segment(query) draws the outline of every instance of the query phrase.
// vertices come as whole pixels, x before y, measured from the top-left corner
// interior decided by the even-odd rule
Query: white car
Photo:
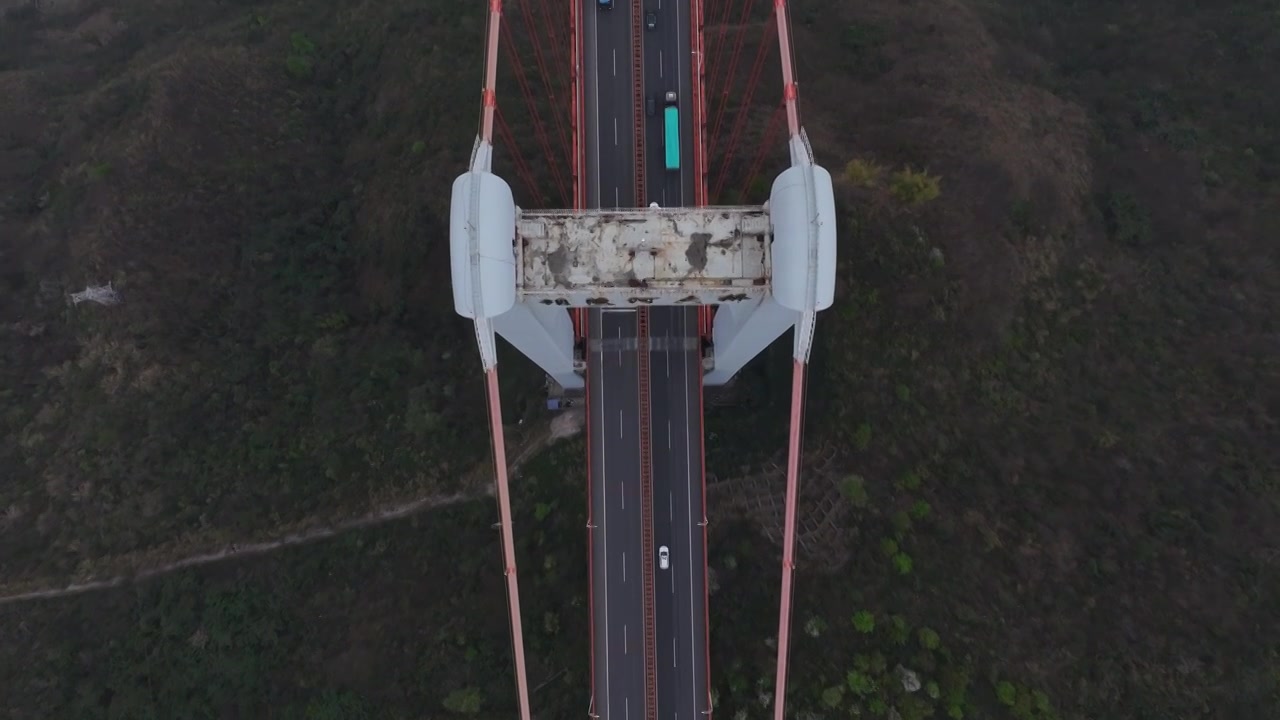
[[[670,564],[669,557],[669,548],[665,545],[660,547],[658,552],[659,566],[660,569],[665,570],[669,569]]]

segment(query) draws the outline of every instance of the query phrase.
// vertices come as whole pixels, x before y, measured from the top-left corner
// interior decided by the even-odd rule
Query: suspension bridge
[[[705,486],[702,401],[704,387],[725,384],[765,347],[791,330],[793,359],[774,703],[775,720],[784,718],[807,367],[818,312],[832,305],[836,262],[835,213],[831,177],[815,160],[800,119],[788,3],[779,0],[646,0],[488,0],[480,126],[468,170],[453,183],[450,226],[454,308],[473,322],[486,384],[518,706],[521,720],[531,718],[495,341],[501,336],[545,372],[554,393],[581,397],[588,414],[588,549],[591,676],[586,714],[606,720],[689,718],[712,715]],[[770,154],[784,150],[789,161],[762,199],[751,197]],[[780,100],[775,104],[754,102],[770,57],[781,71]],[[520,101],[500,103],[497,84],[503,57]],[[503,148],[503,167],[520,182],[522,200],[495,167],[495,136]],[[751,64],[742,63],[749,35],[761,34]],[[516,135],[509,118],[523,117]]]

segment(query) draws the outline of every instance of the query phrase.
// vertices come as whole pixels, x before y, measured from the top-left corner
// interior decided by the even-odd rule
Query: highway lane
[[[692,144],[692,47],[690,37],[690,4],[688,0],[646,0],[646,13],[653,12],[657,18],[656,27],[644,33],[644,93],[646,98],[653,98],[655,111],[653,116],[646,115],[646,202],[657,202],[663,206],[688,206],[693,204]],[[681,167],[678,172],[665,170],[662,116],[665,92],[677,91],[680,114]]]
[[[697,341],[695,308],[664,307],[651,309],[651,429],[654,475],[653,488],[655,545],[670,547],[670,569],[658,572],[655,595],[658,660],[658,718],[695,718],[708,709],[706,639],[705,544],[700,522],[704,519],[701,446],[702,424],[699,376],[701,369]],[[647,0],[645,11],[656,15],[655,27],[644,34],[644,93],[654,99],[655,115],[646,115],[646,197],[664,206],[692,206],[694,199],[692,164],[692,46],[690,36],[690,3],[686,0]],[[666,171],[662,111],[665,92],[676,90],[680,112],[681,167],[679,171]]]
[[[583,5],[585,112],[585,147],[587,155],[587,207],[634,207],[634,163],[633,72],[631,64],[631,18],[623,0],[616,0],[616,10],[600,10],[596,0],[580,0]]]
[[[645,688],[642,563],[646,561],[642,547],[641,524],[638,354],[636,347],[637,324],[635,312],[593,310],[589,313],[588,376],[592,426],[590,433],[592,529],[591,534],[594,686],[593,711],[604,720],[628,720],[644,718]],[[580,0],[583,4],[585,111],[585,148],[587,156],[587,207],[627,207],[635,205],[633,78],[631,46],[631,14],[622,0],[614,10],[599,10],[596,0]]]
[[[592,311],[590,320],[589,367],[591,428],[592,522],[592,570],[596,712],[602,718],[624,720],[643,717],[645,690],[643,646],[642,563],[646,561],[641,544],[641,521],[638,358],[636,347],[637,324],[634,311]]]
[[[652,351],[650,356],[654,519],[655,545],[669,547],[670,568],[657,571],[655,588],[658,667],[657,672],[659,718],[698,718],[707,709],[705,557],[704,535],[700,524],[704,517],[702,485],[700,378],[701,368],[696,339],[696,308],[668,308],[651,310]]]

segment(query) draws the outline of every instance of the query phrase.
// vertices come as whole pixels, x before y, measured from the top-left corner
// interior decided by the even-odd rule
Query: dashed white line
[[[673,522],[674,518],[674,504],[673,493],[669,493],[669,520]],[[674,582],[673,587],[674,589]]]
[[[668,449],[672,448],[672,426],[670,420],[668,420]]]
[[[660,78],[664,77],[663,54],[661,50],[659,52],[659,76]]]
[[[619,139],[617,118],[615,117],[613,120],[613,129],[615,145],[616,147],[619,143]]]
[[[621,208],[620,201],[620,189],[616,185],[615,190],[615,208]]]
[[[691,674],[696,680],[690,684],[692,707],[698,707],[696,675],[698,671],[697,654],[698,641],[696,630],[698,623],[693,611],[696,604],[694,599],[693,536],[693,518],[690,516],[687,528],[687,552],[689,575],[690,643]],[[692,473],[692,457],[693,447],[690,443],[686,453],[686,473],[687,507],[693,508],[692,497],[693,486]],[[685,418],[690,417],[689,376],[689,362],[682,362],[680,366],[684,369],[685,407]],[[688,314],[684,312],[681,316],[681,337],[687,336],[687,328]]]
[[[614,48],[612,52],[612,73],[615,77],[617,74],[617,69],[616,48]]]
[[[624,437],[623,428],[623,411],[619,409],[619,436],[620,438]]]
[[[676,639],[674,636],[672,639],[673,661],[673,667],[677,667],[677,644]]]
[[[628,647],[628,638],[627,627],[628,626],[624,625],[624,655],[629,654]]]
[[[621,509],[625,510],[625,484],[623,481],[620,485],[620,493]]]
[[[625,583],[626,581],[626,555],[625,550],[622,554],[622,582]],[[625,634],[624,637],[625,640]]]

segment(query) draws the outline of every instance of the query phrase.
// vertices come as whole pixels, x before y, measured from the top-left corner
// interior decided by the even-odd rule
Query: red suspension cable
[[[553,77],[543,53],[542,43],[538,41],[542,35],[536,22],[528,0],[519,0],[526,31],[532,47],[536,65],[543,85],[544,95],[549,100],[552,120],[555,126],[557,139],[561,141],[567,160],[567,137],[557,102]],[[556,157],[550,154],[551,145],[548,141],[546,160],[549,164],[556,165]],[[551,33],[550,28],[543,28],[544,32]],[[543,16],[545,20],[545,6],[539,3],[544,9]]]
[[[734,0],[720,0],[723,4],[718,23],[718,31],[714,43],[710,63],[707,67],[709,76],[708,88],[718,87],[716,81],[721,71],[721,52],[723,48]]]
[[[733,81],[745,39],[745,32],[755,0],[746,0],[743,6],[734,46],[721,88],[720,104],[718,108],[711,138],[711,152],[714,153],[719,135],[721,123],[727,110],[729,96],[732,89]]]
[[[568,40],[565,34],[568,24],[567,20],[563,25],[555,22],[557,16],[549,8],[550,0],[538,0],[538,2],[551,46],[552,63],[554,70],[548,81],[558,86],[570,77],[572,70],[567,54]],[[552,112],[561,138],[561,143],[565,150],[567,161],[572,162],[572,152],[568,125],[561,113],[562,106],[556,93],[553,89],[550,95]],[[573,92],[571,87],[568,92]]]
[[[499,135],[503,143],[509,150],[518,175],[525,186],[530,198],[541,198],[538,185],[535,181],[529,168],[515,143],[513,136],[501,111],[497,109],[495,113]]]
[[[758,85],[768,52],[771,44],[761,41],[744,95],[742,104],[736,115],[733,129],[731,133],[729,144],[722,162],[720,174],[716,182],[715,196],[718,198],[727,179],[728,170],[735,154],[742,132],[747,120],[751,113],[751,104],[755,90]],[[774,17],[770,16],[765,28],[762,38],[767,37],[774,27]]]
[[[785,117],[785,104],[781,103],[773,113],[761,139],[758,145],[756,154],[750,166],[746,181],[742,188],[740,202],[745,202],[752,185],[758,175],[769,150],[774,147],[774,138],[780,129],[782,121]]]
[[[503,44],[507,48],[509,61],[513,68],[514,74],[529,111],[536,137],[552,173],[554,183],[562,198],[567,198],[567,192],[559,163],[554,162],[550,143],[525,75],[508,23],[501,26]],[[541,198],[540,194],[535,194],[531,197]]]

